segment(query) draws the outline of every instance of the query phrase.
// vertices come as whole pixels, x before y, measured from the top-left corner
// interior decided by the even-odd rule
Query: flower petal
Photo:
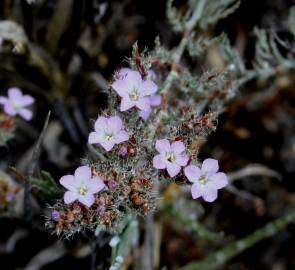
[[[185,146],[183,142],[179,141],[176,141],[171,144],[171,149],[174,153],[179,154],[183,152],[184,150],[185,152]]]
[[[161,104],[162,98],[160,95],[152,95],[154,96],[150,96],[150,102],[152,106],[159,106]]]
[[[193,165],[191,165],[187,166],[184,170],[184,173],[186,177],[187,177],[189,181],[195,183],[193,182],[197,182],[201,175],[201,171],[197,166]]]
[[[78,185],[78,184],[75,180],[74,176],[72,175],[66,175],[62,177],[61,177],[59,181],[61,185],[68,189],[69,190],[73,191],[77,189]]]
[[[96,144],[101,142],[101,136],[100,138],[99,133],[95,132],[91,132],[89,135],[88,139],[88,143],[91,144]]]
[[[91,169],[89,166],[81,166],[75,170],[75,180],[78,182],[83,182],[91,178],[92,174]]]
[[[97,193],[102,190],[105,186],[104,182],[103,181],[100,177],[96,176],[97,177],[94,177],[85,181],[86,186],[90,193],[94,194]]]
[[[151,109],[150,107],[151,107],[150,105],[150,101],[148,97],[143,97],[139,99],[136,103],[136,107],[140,109],[140,110],[147,111]]]
[[[116,137],[115,141],[117,145],[118,144],[122,142],[127,141],[129,139],[129,135],[126,131],[122,130],[117,134],[116,133]]]
[[[11,104],[12,103],[6,103],[4,106],[4,112],[9,115],[11,116],[15,116],[17,113],[17,112]]]
[[[156,143],[155,147],[156,149],[159,153],[163,153],[171,151],[170,142],[166,139],[160,139],[162,140],[157,140]]]
[[[166,164],[163,160],[162,156],[160,155],[156,155],[153,159],[153,167],[159,169],[164,169],[166,168]]]
[[[119,79],[124,79],[127,75],[128,73],[132,71],[132,69],[128,68],[122,68],[117,72],[116,77]]]
[[[212,202],[216,200],[217,198],[217,189],[211,187],[207,185],[205,189],[204,187],[203,199],[208,202]]]
[[[106,117],[100,116],[100,118],[99,116],[95,122],[94,128],[96,132],[100,133],[101,132],[105,130],[107,126],[108,120]]]
[[[202,196],[204,191],[203,190],[202,186],[198,183],[194,183],[191,187],[191,192],[193,200],[194,199],[196,199]]]
[[[152,70],[148,70],[147,75],[147,79],[150,80],[155,80],[157,76],[156,77],[156,73]]]
[[[0,104],[3,104],[4,105],[8,103],[9,101],[9,99],[3,96],[0,96]]]
[[[77,197],[79,197],[77,193],[69,191],[67,191],[66,193],[65,191],[64,198],[64,202],[67,204],[69,204],[73,202],[79,198]]]
[[[21,104],[23,106],[28,106],[34,103],[35,99],[31,96],[29,95],[25,95],[22,97]]]
[[[120,108],[120,110],[121,112],[126,111],[135,106],[135,102],[132,101],[128,98],[130,97],[123,97],[121,101]]]
[[[109,151],[114,147],[115,143],[113,140],[111,141],[104,141],[100,142],[100,145],[107,151]]]
[[[151,95],[157,92],[158,88],[158,87],[154,82],[150,80],[147,80],[143,82],[140,87],[140,91],[142,95],[142,96],[146,96]]]
[[[95,198],[92,194],[88,194],[85,196],[79,196],[78,201],[79,199],[79,203],[80,202],[88,207],[91,207],[95,200]]]
[[[225,173],[220,172],[215,174],[211,176],[210,177],[211,182],[212,180],[212,186],[213,184],[215,188],[220,189],[224,187],[228,184],[228,179]]]
[[[181,155],[176,155],[176,163],[181,166],[186,166],[188,162],[189,159],[187,155],[185,154],[179,154]]]
[[[18,110],[18,114],[24,118],[24,119],[28,121],[32,119],[33,115],[33,113],[29,110],[25,108],[20,109]]]
[[[151,109],[147,111],[143,111],[141,110],[139,114],[139,115],[143,120],[147,120],[152,110]]]
[[[122,128],[123,123],[122,122],[121,118],[118,116],[110,116],[112,117],[108,118],[107,125],[108,125],[108,129],[109,129],[115,133],[121,130]]]
[[[123,79],[119,78],[117,79],[113,82],[111,86],[112,86],[112,87],[120,97],[125,97],[129,94],[128,93],[126,90],[128,86],[127,82]]]
[[[13,87],[9,89],[8,90],[8,95],[9,99],[13,100],[12,99],[20,100],[22,97],[22,92],[19,88]]]
[[[202,173],[207,175],[211,175],[217,172],[219,168],[218,161],[218,160],[213,159],[209,158],[204,160],[201,168]]]
[[[128,92],[133,91],[134,88],[139,88],[142,83],[142,78],[139,72],[137,71],[131,71],[126,75],[125,79],[128,85],[128,89],[127,90]]]
[[[181,168],[180,166],[174,163],[168,163],[167,165],[166,163],[168,174],[171,176],[169,177],[173,177],[175,176],[180,172]]]

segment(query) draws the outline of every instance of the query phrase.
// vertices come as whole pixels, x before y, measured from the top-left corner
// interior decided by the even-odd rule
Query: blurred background
[[[34,145],[42,129],[48,110],[53,112],[44,141],[42,153],[38,164],[39,168],[50,173],[55,180],[72,170],[80,163],[80,158],[87,154],[86,142],[91,125],[90,119],[95,119],[100,109],[106,107],[108,83],[117,69],[126,65],[126,58],[131,55],[132,46],[137,40],[140,49],[153,49],[157,35],[166,48],[172,48],[179,43],[181,36],[173,32],[166,18],[166,0],[123,0],[119,1],[41,0],[1,0],[0,5],[0,31],[6,31],[11,38],[3,40],[0,51],[0,95],[6,95],[8,87],[18,86],[25,92],[35,97],[34,118],[30,123],[17,119],[15,137],[5,146],[0,146],[0,170],[22,181],[20,176],[11,167],[16,167],[18,172],[26,173]],[[158,269],[177,269],[191,261],[203,259],[207,255],[235,239],[246,236],[270,221],[283,215],[295,206],[295,152],[294,113],[295,107],[294,72],[279,72],[266,80],[252,80],[242,86],[239,92],[219,119],[217,131],[209,137],[200,154],[201,159],[211,156],[220,160],[221,169],[236,178],[232,191],[222,191],[219,198],[214,204],[201,204],[201,210],[186,206],[187,211],[197,211],[200,215],[199,220],[209,230],[215,232],[224,231],[225,238],[204,238],[194,235],[194,230],[181,225],[173,215],[155,213],[157,224],[162,228],[159,237]],[[34,227],[16,216],[2,215],[0,219],[0,257],[1,269],[90,269],[91,255],[88,246],[88,234],[61,242],[43,227],[44,216],[38,215]],[[289,9],[295,4],[295,0],[242,0],[239,9],[228,17],[220,21],[210,31],[214,34],[226,33],[243,58],[247,66],[251,66],[255,52],[254,26],[272,31],[285,40],[293,39],[286,27]],[[295,269],[295,225],[291,224],[272,237],[262,241],[229,261],[222,269],[257,269],[278,270]],[[208,53],[203,59],[185,62],[196,70],[203,71],[215,66],[214,55]],[[111,250],[107,243],[97,246],[97,264],[103,265]],[[49,259],[35,268],[30,268],[30,263],[41,250],[50,249],[46,255]],[[1,23],[5,20],[15,21],[18,25],[10,24],[8,30]],[[181,10],[186,1],[175,0],[173,4]],[[164,196],[170,196],[178,187],[171,186]],[[128,265],[121,269],[132,269],[134,263],[132,255]],[[246,166],[250,173],[243,170]]]

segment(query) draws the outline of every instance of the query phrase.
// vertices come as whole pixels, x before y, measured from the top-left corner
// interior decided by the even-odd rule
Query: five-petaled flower
[[[120,106],[120,111],[126,111],[132,108],[132,107],[136,107],[143,111],[150,111],[151,103],[149,97],[156,93],[158,88],[156,84],[150,79],[143,80],[141,74],[137,71],[130,70],[124,69],[124,71],[119,72],[115,80],[112,85],[112,87],[122,99]]]
[[[91,168],[88,166],[79,166],[75,171],[75,175],[65,175],[59,180],[61,185],[62,185],[69,190],[64,193],[64,201],[67,205],[77,200],[88,207],[89,207],[94,203],[95,199],[94,195],[103,189],[105,185],[103,181],[100,177],[96,176],[92,176]]]
[[[160,153],[154,157],[153,160],[153,166],[158,169],[167,169],[169,175],[172,177],[176,176],[180,171],[181,170],[181,166],[186,166],[188,162],[189,158],[185,152],[185,147],[184,143],[180,141],[176,141],[171,143],[166,139],[161,139],[163,140],[157,140],[156,143],[156,150]]]
[[[13,87],[8,90],[8,97],[0,96],[0,102],[4,107],[4,109],[5,113],[11,116],[16,116],[17,114],[24,118],[26,120],[31,120],[33,115],[31,111],[26,108],[24,108],[34,103],[34,99],[32,96],[28,95],[23,95],[21,90],[17,88]]]
[[[185,175],[189,181],[193,183],[191,187],[191,191],[193,199],[196,199],[202,196],[205,201],[209,202],[213,202],[217,197],[217,193],[218,189],[220,189],[224,187],[228,184],[228,180],[226,174],[221,172],[218,172],[219,168],[218,161],[214,159],[205,159],[202,164],[201,169],[194,165],[187,166],[184,170]]]
[[[123,128],[123,124],[121,118],[117,116],[106,117],[100,116],[96,121],[94,126],[95,130],[95,131],[90,133],[89,135],[88,142],[90,144],[100,144],[106,151],[110,151],[114,146],[115,144],[119,144],[129,139],[129,135],[128,134]]]

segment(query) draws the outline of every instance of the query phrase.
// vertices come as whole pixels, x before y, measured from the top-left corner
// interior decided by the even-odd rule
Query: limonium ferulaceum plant
[[[184,103],[179,100],[170,107],[169,97],[159,91],[161,82],[154,69],[151,69],[151,57],[140,54],[133,57],[134,61],[130,61],[131,68],[123,68],[116,72],[110,85],[109,102],[109,107],[100,113],[94,124],[94,131],[90,131],[88,141],[98,155],[96,160],[84,159],[84,165],[76,169],[75,174],[61,177],[60,184],[67,189],[64,194],[64,200],[52,207],[52,215],[47,224],[55,229],[57,233],[71,234],[80,231],[83,226],[93,230],[98,226],[104,226],[115,231],[125,213],[132,211],[140,215],[145,215],[157,207],[158,200],[155,195],[155,183],[178,180],[191,186],[191,195],[194,200],[201,197],[208,202],[212,202],[217,199],[217,190],[226,186],[228,182],[226,175],[218,171],[218,161],[210,158],[205,160],[200,169],[197,160],[198,148],[196,148],[199,136],[214,129],[215,114],[196,115],[193,110],[193,104]],[[67,216],[71,216],[70,223]]]
[[[229,184],[226,174],[219,172],[218,161],[212,158],[205,159],[200,167],[199,152],[209,134],[216,130],[218,116],[223,111],[225,104],[235,93],[231,78],[227,72],[205,72],[194,66],[194,75],[182,57],[186,51],[191,57],[197,57],[222,39],[203,42],[201,47],[194,40],[194,28],[197,24],[201,30],[206,24],[200,20],[208,17],[205,1],[201,1],[189,20],[173,30],[182,32],[183,36],[178,46],[171,50],[164,48],[156,38],[154,50],[140,53],[137,44],[133,45],[133,50],[127,66],[115,71],[108,89],[108,107],[100,112],[94,124],[94,130],[89,130],[88,143],[90,153],[82,161],[82,168],[87,168],[87,174],[78,173],[81,169],[77,169],[74,176],[61,177],[60,183],[66,188],[64,198],[51,207],[52,214],[45,223],[58,234],[69,236],[86,228],[98,232],[103,228],[108,232],[119,233],[121,224],[126,216],[144,216],[155,210],[161,201],[158,196],[170,182],[181,183],[184,193],[188,186],[192,191],[186,195],[196,199],[202,197],[207,203],[217,200],[217,191]]]

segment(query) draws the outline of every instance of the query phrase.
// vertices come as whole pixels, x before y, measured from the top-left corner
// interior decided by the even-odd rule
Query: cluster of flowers
[[[193,199],[198,198],[202,196],[206,201],[211,202],[217,198],[217,190],[222,188],[227,185],[228,181],[226,175],[219,171],[218,161],[213,159],[206,159],[203,163],[201,168],[194,165],[187,166],[189,162],[189,157],[186,153],[186,149],[183,141],[175,141],[171,143],[166,139],[161,140],[157,140],[155,145],[156,149],[159,153],[153,159],[153,167],[157,169],[166,169],[170,177],[174,177],[180,173],[183,167],[184,174],[192,184],[191,190]],[[161,104],[161,96],[156,95],[158,88],[154,81],[156,77],[153,71],[147,71],[147,76],[143,77],[139,72],[131,69],[123,68],[116,75],[112,87],[121,98],[120,111],[124,112],[133,108],[139,109],[139,116],[145,120],[149,117],[153,107]],[[101,191],[106,187],[104,179],[98,175],[93,176],[90,166],[82,166],[77,168],[74,175],[67,175],[60,178],[60,182],[67,190],[64,195],[64,203],[69,204],[78,201],[88,207],[91,207],[95,201],[95,195]],[[129,140],[130,136],[124,127],[123,121],[119,116],[99,116],[94,125],[94,131],[89,134],[88,144],[98,144],[107,152],[114,150],[115,146]],[[117,154],[124,155],[124,152],[121,146]],[[141,203],[140,199],[132,195],[136,203]]]

